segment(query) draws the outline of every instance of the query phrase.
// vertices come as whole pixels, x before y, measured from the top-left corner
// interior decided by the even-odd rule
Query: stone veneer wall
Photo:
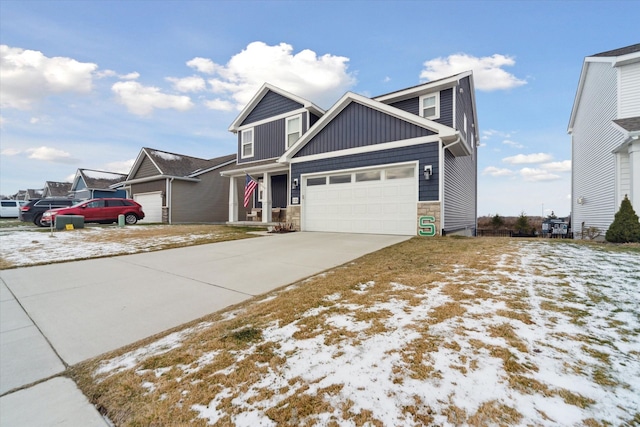
[[[301,205],[289,205],[286,210],[286,224],[293,224],[295,230],[300,231],[301,227]]]
[[[416,223],[418,229],[416,234],[420,236],[420,218],[426,216],[430,216],[435,218],[435,221],[431,223],[435,226],[435,235],[442,235],[441,220],[441,202],[418,202],[418,215]]]

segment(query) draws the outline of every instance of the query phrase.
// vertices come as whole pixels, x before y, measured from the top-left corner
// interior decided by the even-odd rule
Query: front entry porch
[[[229,176],[229,214],[228,223],[236,225],[242,223],[249,225],[256,225],[260,223],[264,225],[275,225],[286,221],[286,214],[288,187],[288,169],[268,170],[269,171],[252,170],[248,168],[244,170],[224,171],[223,175]],[[246,180],[246,175],[257,181],[258,186],[251,196],[246,207],[244,205],[244,188]]]

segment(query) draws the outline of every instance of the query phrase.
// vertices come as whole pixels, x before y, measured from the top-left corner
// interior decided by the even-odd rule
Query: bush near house
[[[621,243],[640,242],[640,222],[638,216],[634,210],[626,194],[625,197],[621,204],[619,211],[615,215],[613,222],[607,231],[605,237],[607,241],[615,243]]]

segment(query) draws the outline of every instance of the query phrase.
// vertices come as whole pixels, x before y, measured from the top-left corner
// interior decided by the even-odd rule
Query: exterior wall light
[[[298,188],[299,182],[297,178],[295,179],[293,179],[292,186],[293,190],[294,189]]]
[[[585,201],[583,196],[581,196],[577,198],[577,204],[582,205],[583,205]]]
[[[424,176],[425,180],[429,180],[431,176],[433,173],[433,169],[432,165],[427,165],[425,166],[424,167]]]

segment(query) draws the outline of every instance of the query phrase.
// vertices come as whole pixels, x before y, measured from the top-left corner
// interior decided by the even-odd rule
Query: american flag
[[[246,175],[246,180],[244,192],[244,208],[248,207],[251,197],[258,184],[258,182],[252,178],[247,174]]]

